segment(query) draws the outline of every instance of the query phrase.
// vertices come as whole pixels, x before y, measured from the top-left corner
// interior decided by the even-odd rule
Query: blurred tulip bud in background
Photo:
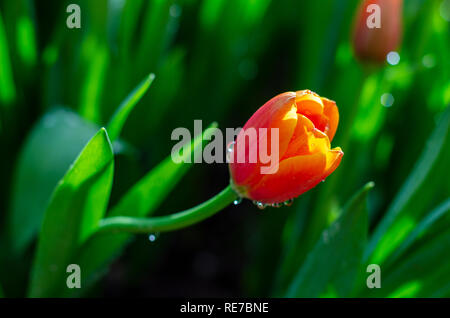
[[[234,160],[230,162],[231,183],[236,192],[241,196],[255,201],[259,208],[269,205],[277,207],[292,200],[315,186],[333,172],[338,166],[344,153],[339,147],[331,149],[330,142],[334,136],[338,125],[339,117],[338,109],[335,102],[321,97],[315,93],[308,90],[294,92],[287,92],[274,97],[262,106],[247,122],[237,137],[231,156]],[[278,128],[279,134],[278,146],[279,158],[279,164],[273,173],[261,173],[262,162],[259,156],[257,162],[239,162],[240,151],[244,151],[245,158],[249,157],[251,151],[256,151],[257,147],[261,147],[261,143],[247,141],[246,131],[253,129],[259,130],[265,127],[267,134],[258,133],[258,142],[261,138],[274,141],[266,135],[274,128]],[[274,148],[268,145],[268,149]]]
[[[403,0],[364,0],[359,7],[355,19],[353,34],[353,49],[358,59],[367,62],[371,62],[379,64],[386,60],[386,54],[397,49],[400,43],[402,35],[402,14]]]

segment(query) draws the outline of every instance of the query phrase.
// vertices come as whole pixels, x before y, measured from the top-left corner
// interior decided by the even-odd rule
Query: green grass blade
[[[148,128],[145,132],[149,134],[153,134],[158,131],[163,124],[164,126],[164,116],[171,111],[171,107],[170,107],[179,93],[182,89],[185,64],[185,51],[181,49],[175,49],[168,54],[161,63],[159,70],[158,81],[153,84],[152,92],[146,102],[152,106],[145,109],[141,108],[138,112],[147,118]]]
[[[9,53],[9,48],[1,12],[0,13],[0,105],[7,105],[14,101],[16,94],[12,71],[11,63]]]
[[[439,168],[441,163],[446,165],[448,157],[450,142],[449,134],[450,116],[450,106],[442,115],[427,144],[421,156],[410,174],[379,224],[370,240],[366,250],[364,260],[371,258],[371,263],[381,264],[405,238],[412,231],[416,224],[416,219],[420,218],[425,204],[434,197],[436,196],[435,186],[437,186],[439,181],[447,182]]]
[[[171,191],[187,171],[191,165],[186,163],[176,164],[170,156],[155,167],[127,192],[115,207],[111,211],[107,216],[128,216],[141,217],[152,214],[167,197]],[[83,271],[82,281],[82,285],[87,287],[92,285],[107,269],[116,256],[120,255],[132,235],[126,233],[112,234],[107,233],[103,234],[99,233],[90,237],[86,243],[80,248],[78,257],[76,257],[74,262],[80,265]],[[202,136],[197,136],[193,142],[190,151],[182,156],[190,157],[196,148],[202,146],[202,140],[210,138],[213,129],[206,129]],[[72,296],[80,290],[66,290],[66,295]],[[214,124],[209,127],[214,128],[218,125]]]
[[[359,296],[367,297],[420,297],[425,292],[426,286],[431,284],[436,285],[430,289],[435,291],[448,285],[447,275],[443,275],[443,271],[448,273],[450,268],[450,263],[447,259],[443,259],[443,255],[447,255],[450,244],[450,231],[447,230],[416,249],[409,255],[399,262],[395,263],[395,267],[391,267],[382,277],[381,285],[381,289],[366,289],[364,293]]]
[[[435,224],[441,220],[450,210],[450,198],[449,198],[429,213],[416,227],[403,242],[387,260],[385,265],[388,266],[394,262],[409,248],[416,242],[418,238],[422,236],[425,232]]]
[[[143,0],[138,0],[134,1],[126,1],[123,8],[123,12],[121,16],[119,35],[119,42],[122,49],[126,57],[129,57],[130,52],[133,50],[132,46],[133,42],[133,38],[136,33],[136,27],[139,21],[140,16],[142,11],[143,4]]]
[[[37,49],[35,31],[35,27],[30,17],[31,16],[23,15],[17,21],[16,27],[17,29],[17,49],[18,53],[23,61],[27,66],[34,66],[37,60]]]
[[[151,85],[155,77],[154,73],[151,73],[135,88],[121,104],[111,119],[107,127],[110,137],[112,141],[116,140],[119,137],[124,124],[130,113],[134,107],[144,95]]]
[[[89,140],[96,132],[100,128],[85,121],[76,114],[68,110],[59,108],[45,114],[32,130],[26,140],[19,156],[15,171],[11,203],[8,220],[8,234],[10,238],[13,254],[22,254],[35,237],[41,225],[52,192],[71,164]]]
[[[110,58],[108,49],[106,45],[93,42],[93,47],[89,49],[93,50],[93,56],[89,58],[89,62],[87,66],[87,72],[81,93],[79,112],[83,117],[90,121],[98,123],[101,119],[101,105],[102,93]],[[90,43],[88,40],[86,43]]]
[[[168,26],[170,19],[171,21],[170,8],[174,1],[172,0],[155,0],[148,3],[142,17],[143,31],[135,49],[137,52],[136,60],[140,69],[148,69],[152,71],[155,70],[163,52],[167,44],[168,37]]]
[[[29,287],[29,297],[54,297],[61,296],[61,291],[66,288],[66,270],[76,250],[88,235],[94,230],[106,209],[112,184],[113,172],[113,154],[112,147],[105,129],[101,128],[89,142],[62,179],[55,190],[49,205],[46,211],[35,257],[31,281]]]
[[[358,274],[366,241],[368,226],[368,215],[366,207],[366,203],[368,191],[373,188],[374,184],[370,182],[363,187],[347,204],[344,208],[341,216],[327,229],[323,232],[321,237],[307,257],[305,262],[298,272],[287,291],[286,297],[318,297],[331,283],[337,293],[342,296],[348,295],[352,290],[353,286],[351,282],[354,282]],[[339,280],[345,280],[345,284],[338,284]]]

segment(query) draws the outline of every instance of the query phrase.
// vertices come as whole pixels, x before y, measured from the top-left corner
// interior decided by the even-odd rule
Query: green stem
[[[205,202],[197,206],[187,210],[173,214],[165,216],[147,218],[127,217],[123,216],[113,217],[109,217],[102,220],[97,231],[100,232],[117,232],[142,233],[163,232],[172,231],[187,227],[200,222],[205,219],[210,217],[226,207],[238,197],[232,188],[228,186],[217,195]]]

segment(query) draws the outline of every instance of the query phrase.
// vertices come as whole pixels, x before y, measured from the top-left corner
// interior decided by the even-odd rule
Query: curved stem
[[[127,217],[123,216],[113,217],[109,217],[101,220],[97,232],[118,232],[141,233],[164,232],[177,230],[197,223],[215,214],[227,206],[238,197],[230,185],[229,185],[217,195],[205,202],[193,208],[177,213],[165,216],[147,218]]]

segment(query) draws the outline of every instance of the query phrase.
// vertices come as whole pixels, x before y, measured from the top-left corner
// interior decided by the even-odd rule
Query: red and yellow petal
[[[275,174],[269,174],[264,176],[259,183],[247,189],[247,196],[253,200],[265,203],[276,203],[285,201],[296,197],[307,191],[317,185],[321,180],[327,164],[327,159],[324,153],[317,153],[315,154],[288,158],[280,162],[278,170]]]
[[[270,149],[271,133],[271,128],[279,128],[279,158],[283,156],[287,149],[297,124],[296,107],[295,102],[295,93],[290,92],[279,95],[271,99],[258,110],[247,122],[237,137],[234,147],[233,156],[234,163],[230,163],[230,170],[233,178],[236,184],[247,183],[254,183],[259,177],[259,171],[261,164],[260,162],[250,163],[250,153],[258,154],[258,144],[261,139],[263,145],[267,140],[268,149]],[[245,132],[248,128],[255,129],[258,135],[258,143],[249,142],[248,137],[246,137]],[[241,154],[244,162],[239,164],[238,159]],[[242,148],[246,152],[242,155]],[[266,128],[260,131],[259,128]]]
[[[339,120],[339,114],[338,109],[335,102],[326,98],[322,98],[322,99],[324,106],[324,115],[327,117],[328,121],[328,125],[324,132],[324,133],[328,135],[330,142],[332,141],[336,132],[338,126]]]
[[[344,154],[340,147],[336,147],[327,152],[326,166],[323,178],[324,179],[330,175],[339,165]]]

